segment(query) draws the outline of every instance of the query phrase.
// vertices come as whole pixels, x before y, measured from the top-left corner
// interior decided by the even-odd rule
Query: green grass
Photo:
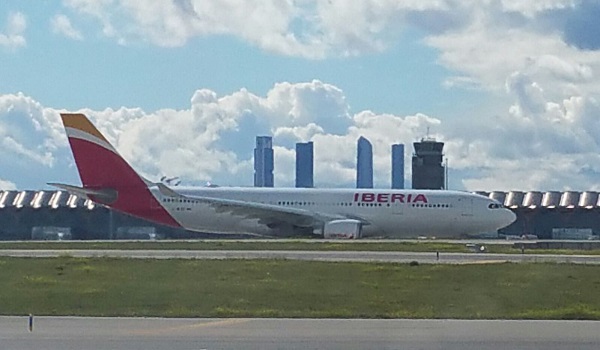
[[[315,240],[263,241],[247,241],[208,240],[204,241],[134,241],[91,242],[79,241],[41,242],[0,242],[0,249],[109,249],[142,250],[152,249],[161,250],[295,250],[360,251],[422,251],[465,252],[469,251],[464,244],[459,244],[435,242],[405,242],[407,241],[377,243],[369,242],[352,241],[332,242]]]
[[[306,317],[379,318],[550,319],[600,319],[600,268],[593,266],[557,264],[508,264],[455,266],[451,265],[427,265],[311,262],[278,260],[148,260],[98,258],[86,259],[63,257],[51,259],[0,258],[0,315],[20,315],[32,313],[36,315],[135,316],[192,317]]]
[[[95,242],[76,241],[24,242],[0,242],[0,249],[63,249],[67,250],[84,249],[112,249],[135,250],[292,250],[323,251],[395,251],[418,252],[454,252],[467,253],[471,252],[464,243],[452,243],[428,241],[369,242],[355,241],[344,241],[336,242],[316,240],[262,241],[247,241],[205,240],[203,241],[129,241]],[[589,250],[556,249],[552,250],[526,249],[526,253],[541,254],[563,254],[600,255],[600,249]],[[487,252],[494,253],[521,254],[521,250],[512,246],[511,244],[499,243],[495,244],[486,244]]]

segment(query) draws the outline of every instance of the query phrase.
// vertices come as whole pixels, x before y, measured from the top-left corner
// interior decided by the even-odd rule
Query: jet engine
[[[323,235],[325,239],[356,239],[361,237],[361,233],[362,225],[361,221],[352,219],[344,219],[340,220],[335,220],[325,223],[323,230]]]

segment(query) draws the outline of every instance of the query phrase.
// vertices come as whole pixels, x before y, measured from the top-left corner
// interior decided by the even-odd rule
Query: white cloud
[[[528,2],[530,1],[512,0],[501,0],[503,10],[508,11],[512,11],[520,13],[529,18],[534,18],[537,14],[551,10],[573,8],[577,4],[577,0],[539,0]]]
[[[224,96],[207,89],[199,90],[192,95],[190,108],[182,110],[165,109],[148,113],[139,108],[108,109],[101,111],[83,110],[132,165],[148,178],[157,179],[163,175],[179,176],[187,183],[202,183],[209,181],[223,185],[252,185],[252,153],[255,135],[274,134],[276,161],[275,173],[277,186],[294,186],[294,142],[313,141],[315,146],[315,185],[320,187],[353,186],[355,182],[356,140],[363,135],[373,143],[376,187],[389,187],[391,144],[406,143],[406,175],[410,178],[410,144],[424,135],[431,127],[431,135],[446,143],[446,155],[450,158],[451,174],[459,176],[464,188],[471,190],[527,190],[572,189],[583,190],[600,188],[600,101],[593,95],[573,95],[561,97],[548,86],[521,71],[510,75],[506,81],[506,95],[513,101],[494,117],[470,118],[451,123],[423,114],[403,116],[362,111],[351,115],[343,92],[335,86],[318,81],[294,84],[284,83],[275,84],[263,97],[243,89]],[[44,169],[73,162],[57,112],[22,94],[0,96],[0,140],[5,151],[0,161],[11,155]],[[7,178],[18,185],[21,178]],[[73,168],[64,168],[65,172],[75,172]],[[327,112],[315,115],[314,110]]]
[[[600,85],[594,79],[594,72],[600,69],[600,51],[588,50],[581,50],[573,42],[579,38],[565,39],[567,28],[563,17],[568,17],[577,23],[577,16],[585,16],[583,3],[566,0],[549,0],[532,2],[510,1],[502,1],[499,7],[497,1],[473,3],[470,13],[464,26],[426,36],[425,43],[440,51],[438,62],[457,74],[443,82],[449,87],[474,87],[497,92],[502,89],[507,78],[517,71],[530,75],[534,81],[552,88],[547,88],[547,93],[551,94],[557,92],[553,97],[558,97],[568,89],[572,94],[576,88],[592,88],[598,93]]]
[[[489,27],[488,21],[481,21],[473,24],[462,31],[445,33],[427,38],[426,42],[433,47],[440,50],[441,54],[439,59],[442,64],[455,71],[475,82],[481,87],[488,89],[498,89],[502,87],[507,76],[518,70],[533,66],[532,58],[538,57],[540,53],[560,56],[560,52],[569,48],[561,40],[559,35],[541,35],[516,29]]]
[[[274,172],[274,178],[275,186],[279,186],[283,185],[290,186],[294,186],[295,172],[295,152],[294,150],[279,146],[274,146],[274,163],[275,169],[280,169]]]
[[[317,80],[301,83],[279,82],[263,97],[244,89],[222,96],[211,90],[201,89],[192,94],[190,109],[178,111],[168,109],[147,113],[139,108],[97,111],[86,110],[126,157],[148,176],[179,175],[193,181],[210,180],[223,184],[252,182],[252,152],[255,134],[273,134],[277,148],[277,185],[293,184],[293,143],[300,141],[315,141],[316,185],[350,185],[354,183],[354,168],[357,137],[363,135],[373,142],[377,185],[386,187],[389,182],[389,148],[392,143],[410,143],[426,133],[429,125],[434,136],[446,142],[446,153],[466,189],[531,189],[598,188],[600,170],[595,166],[600,150],[600,83],[597,78],[600,67],[600,50],[594,50],[595,40],[579,37],[581,28],[569,29],[569,21],[574,22],[589,9],[583,2],[572,0],[544,0],[529,2],[514,0],[465,1],[441,0],[357,0],[352,2],[337,0],[277,1],[207,0],[135,2],[120,0],[65,0],[66,8],[100,22],[102,33],[122,44],[139,41],[166,47],[180,46],[197,37],[216,35],[232,36],[268,51],[286,55],[314,58],[356,55],[380,51],[396,44],[405,29],[410,27],[423,35],[423,42],[439,52],[438,63],[452,73],[441,84],[452,89],[478,89],[495,103],[451,121],[418,113],[408,116],[362,111],[352,112],[341,88]],[[22,95],[0,97],[0,108],[13,118],[16,110],[25,126],[15,127],[0,118],[0,134],[12,151],[46,166],[53,163],[55,151],[66,146],[55,112]],[[5,34],[0,34],[0,45],[10,37],[15,48],[26,27],[24,15],[12,14]],[[26,142],[26,131],[32,130],[43,143]]]
[[[355,173],[356,140],[363,135],[373,143],[376,185],[389,186],[390,145],[397,142],[409,145],[432,128],[434,136],[445,142],[453,173],[458,174],[464,187],[471,190],[598,188],[600,171],[596,165],[600,151],[600,85],[595,78],[600,67],[600,52],[592,50],[583,51],[565,41],[562,22],[551,15],[557,11],[570,11],[579,5],[572,1],[548,0],[527,3],[507,0],[477,1],[390,1],[360,0],[348,5],[347,1],[303,1],[299,2],[251,1],[157,1],[150,5],[119,1],[71,0],[66,2],[70,8],[97,19],[106,35],[119,41],[144,40],[160,46],[178,46],[197,36],[220,34],[235,36],[264,49],[282,54],[316,58],[332,55],[353,55],[382,50],[396,40],[406,26],[417,27],[425,36],[424,42],[439,52],[438,62],[454,74],[443,82],[448,88],[482,89],[499,101],[488,109],[473,112],[456,121],[449,122],[422,114],[403,116],[362,111],[351,113],[343,92],[338,87],[315,80],[304,83],[278,83],[263,97],[244,89],[224,96],[205,89],[194,92],[189,110],[161,110],[150,114],[138,109],[87,111],[127,158],[147,176],[178,175],[193,181],[208,180],[223,184],[252,184],[252,152],[255,134],[273,134],[276,142],[276,179],[278,185],[293,185],[293,143],[300,141],[315,141],[315,184],[319,186],[353,185]],[[56,145],[57,137],[51,136],[46,141]],[[35,154],[43,161],[44,153],[37,149]],[[409,177],[409,150],[405,158]]]
[[[587,190],[596,191],[600,190],[600,168],[597,164],[600,160],[600,154],[591,152],[576,155],[570,154],[549,153],[544,158],[526,158],[510,161],[496,161],[493,167],[479,173],[477,177],[465,178],[463,181],[466,187],[472,190],[520,190],[524,191],[537,190],[575,190],[582,191]]]
[[[71,39],[76,40],[83,40],[83,36],[81,32],[74,28],[70,20],[67,16],[61,14],[55,16],[51,19],[50,24],[51,28],[54,33],[59,34]]]
[[[9,151],[6,155],[12,153],[20,157],[24,157],[48,167],[53,166],[54,162],[53,152],[58,148],[66,146],[66,140],[58,114],[54,111],[46,109],[33,99],[20,93],[13,95],[0,95],[0,142],[5,150]]]
[[[16,190],[17,188],[15,184],[13,182],[0,179],[0,190],[10,191],[11,190]]]
[[[350,116],[343,92],[339,88],[316,80],[308,83],[277,83],[264,97],[242,90],[221,97],[211,90],[199,90],[192,96],[190,109],[180,110],[163,109],[149,114],[138,108],[107,109],[102,111],[83,110],[132,165],[147,177],[157,179],[163,175],[180,176],[187,183],[202,183],[209,181],[224,185],[251,185],[253,173],[252,161],[255,135],[274,135],[277,165],[275,172],[278,186],[293,186],[295,141],[315,141],[315,184],[322,187],[350,186],[354,183],[356,148],[356,140],[362,135],[370,139],[374,146],[375,180],[381,186],[389,186],[390,144],[400,142],[409,143],[424,133],[428,125],[439,125],[439,120],[422,115],[403,117],[389,114],[379,115],[366,110]],[[67,164],[72,162],[57,111],[43,106],[29,97],[19,94],[0,96],[0,138],[7,155],[19,156],[24,161],[35,163],[41,169],[52,167],[57,163]],[[341,119],[345,127],[337,125]],[[18,184],[19,179],[8,179]],[[315,116],[313,111],[323,111]],[[74,172],[72,168],[62,170]]]
[[[20,48],[26,46],[26,40],[23,34],[27,26],[27,21],[25,15],[19,12],[15,12],[9,14],[7,18],[7,23],[5,28],[3,32],[0,32],[0,47],[4,47],[10,49],[15,49]]]
[[[407,28],[414,28],[425,36],[425,42],[440,51],[440,62],[461,74],[447,82],[477,81],[484,86],[500,87],[505,77],[541,52],[553,55],[571,47],[596,45],[597,39],[582,37],[581,30],[570,25],[595,10],[594,6],[575,0],[544,0],[529,2],[514,0],[467,1],[441,0],[417,0],[400,2],[393,0],[355,0],[350,4],[344,0],[233,0],[229,1],[209,0],[162,0],[149,3],[120,0],[65,0],[64,4],[70,10],[97,20],[102,28],[102,33],[122,44],[141,41],[165,47],[183,46],[193,38],[214,35],[225,35],[238,38],[267,51],[285,55],[321,59],[333,56],[350,56],[379,52],[397,43]]]
[[[348,185],[353,183],[356,140],[361,135],[368,137],[374,143],[376,168],[382,170],[377,180],[384,185],[388,184],[390,143],[402,141],[410,142],[423,133],[427,124],[439,124],[438,120],[422,115],[404,118],[391,115],[378,115],[367,111],[351,116],[342,91],[331,85],[315,81],[308,83],[278,83],[263,98],[243,90],[221,97],[209,90],[198,90],[191,99],[191,109],[182,111],[162,110],[152,114],[143,114],[138,117],[117,117],[131,114],[129,110],[109,111],[115,120],[110,128],[122,131],[117,136],[117,146],[126,158],[133,160],[144,173],[157,177],[161,174],[175,175],[198,182],[209,181],[228,184],[233,183],[251,184],[252,174],[252,153],[255,135],[268,134],[274,135],[276,147],[276,177],[278,185],[289,186],[294,183],[294,143],[300,141],[315,141],[316,183],[321,186],[330,186],[338,184]],[[340,129],[340,121],[348,125]],[[322,166],[327,167],[327,171],[318,170]],[[94,115],[95,119],[100,120],[100,116]]]
[[[126,43],[133,40],[141,40],[165,47],[181,46],[194,37],[209,35],[230,35],[240,38],[267,50],[292,55],[300,55],[323,56],[324,47],[310,38],[304,40],[290,32],[294,20],[298,18],[300,10],[290,1],[264,1],[260,0],[240,1],[183,1],[169,0],[146,2],[87,0],[66,0],[65,5],[74,11],[96,18],[101,24],[103,33],[107,36],[117,39],[119,43]],[[315,51],[308,53],[308,47]]]
[[[53,162],[53,155],[49,152],[45,152],[41,154],[33,150],[28,149],[20,143],[11,137],[7,136],[2,139],[1,145],[4,151],[12,152],[18,156],[26,157],[34,161],[46,166],[52,166]]]
[[[447,88],[482,89],[495,99],[494,104],[468,114],[454,123],[443,123],[442,129],[452,169],[461,176],[463,186],[471,190],[550,189],[596,189],[600,183],[600,173],[594,163],[600,153],[599,140],[600,84],[595,78],[600,67],[600,50],[582,50],[565,39],[564,17],[581,15],[581,2],[549,0],[540,2],[496,1],[473,3],[466,25],[428,35],[424,42],[439,51],[439,62],[456,74],[443,82]]]
[[[479,121],[472,120],[467,130],[464,124],[454,126],[454,130],[447,130],[446,134],[449,140],[446,150],[451,159],[452,169],[460,169],[463,177],[462,181],[465,187],[472,190],[500,190],[521,189],[526,190],[575,189],[579,190],[596,189],[600,186],[600,169],[597,165],[600,155],[600,104],[596,97],[576,95],[555,98],[556,92],[547,92],[552,88],[537,82],[524,73],[516,73],[507,78],[507,92],[513,99],[513,104],[495,118],[486,118]]]
[[[324,187],[351,186],[355,185],[356,167],[356,153],[357,141],[360,136],[366,137],[373,144],[373,156],[375,184],[380,187],[390,187],[391,157],[391,145],[397,143],[409,144],[425,134],[428,126],[440,126],[440,120],[421,114],[405,117],[388,114],[376,114],[370,111],[362,111],[352,116],[350,125],[341,133],[333,133],[327,129],[310,124],[305,128],[279,128],[275,138],[275,142],[281,142],[280,134],[284,134],[294,140],[286,145],[288,155],[293,152],[294,142],[305,141],[314,141],[315,171],[315,185]],[[293,165],[285,167],[276,166],[276,172],[286,174],[284,175],[278,174],[280,179],[287,179],[285,184],[289,186],[293,185],[295,170]],[[410,155],[407,151],[405,155],[405,164],[410,164]],[[310,137],[301,137],[312,134]]]
[[[305,126],[281,127],[274,129],[273,136],[277,143],[290,146],[298,142],[305,142],[311,139],[316,135],[325,133],[324,129],[320,126],[314,123],[310,123]]]
[[[222,96],[206,88],[194,92],[188,109],[178,111],[166,109],[148,113],[139,108],[97,111],[85,110],[114,144],[147,176],[178,175],[193,181],[210,180],[223,184],[251,184],[254,135],[273,134],[278,153],[276,171],[278,185],[293,184],[293,143],[300,141],[315,141],[316,185],[353,185],[356,141],[361,134],[373,142],[377,185],[389,185],[389,148],[392,143],[410,143],[425,134],[429,125],[435,137],[446,142],[446,153],[466,189],[534,189],[599,188],[600,169],[596,166],[600,152],[600,83],[597,78],[600,67],[600,55],[595,38],[582,37],[581,27],[568,27],[586,14],[594,18],[596,8],[577,0],[544,0],[529,2],[514,0],[413,0],[400,2],[393,0],[337,0],[265,1],[169,0],[138,2],[119,0],[65,0],[66,8],[99,23],[103,34],[122,44],[139,41],[166,47],[180,46],[199,36],[229,35],[268,51],[286,55],[313,58],[359,55],[384,50],[398,41],[406,27],[423,34],[423,42],[438,52],[438,63],[452,73],[440,83],[451,89],[480,89],[494,104],[467,113],[460,119],[451,121],[418,113],[408,116],[362,111],[352,112],[341,88],[317,80],[301,83],[278,82],[263,97],[244,89]],[[21,94],[0,96],[0,141],[9,152],[46,167],[54,165],[66,144],[56,111],[42,106],[30,97]],[[12,49],[25,46],[26,16],[13,12],[0,36],[0,45]],[[56,31],[78,39],[78,35],[66,16],[60,15],[53,19]]]
[[[351,5],[341,0],[305,0],[301,1],[259,0],[234,0],[230,1],[206,0],[170,0],[154,1],[150,4],[145,2],[92,0],[68,0],[64,2],[69,9],[89,16],[99,21],[106,36],[114,38],[121,43],[140,40],[164,47],[182,46],[192,38],[210,35],[228,35],[239,38],[262,49],[280,54],[318,59],[330,56],[349,56],[382,51],[400,37],[404,28],[410,25],[426,28],[427,31],[441,31],[460,26],[467,6],[456,7],[453,1],[428,0],[399,2],[388,0],[355,0]]]

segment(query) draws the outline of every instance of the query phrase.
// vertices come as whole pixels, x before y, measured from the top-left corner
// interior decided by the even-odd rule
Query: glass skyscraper
[[[404,144],[392,144],[391,163],[391,189],[404,189]]]
[[[274,168],[274,155],[272,147],[272,137],[268,136],[256,136],[256,147],[254,150],[254,187],[274,187],[274,182],[273,172]]]
[[[357,163],[356,188],[373,188],[373,157],[372,146],[370,142],[365,138],[361,136],[358,140],[357,145]]]
[[[313,142],[307,142],[305,143],[296,143],[296,179],[295,186],[297,187],[312,188],[314,184],[313,180],[314,168],[314,151]]]

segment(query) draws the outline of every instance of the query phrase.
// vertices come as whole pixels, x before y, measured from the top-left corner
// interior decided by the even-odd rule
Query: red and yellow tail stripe
[[[89,120],[84,114],[76,113],[60,113],[66,132],[68,138],[75,138],[90,142],[107,149],[115,153],[119,153],[115,149],[93,124]]]

